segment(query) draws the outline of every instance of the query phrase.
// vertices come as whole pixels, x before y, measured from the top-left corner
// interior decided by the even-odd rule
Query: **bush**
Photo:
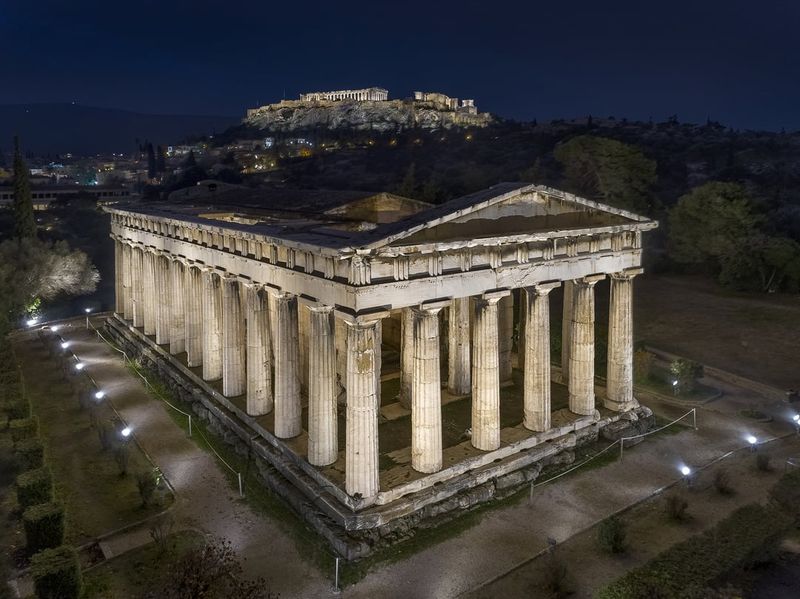
[[[21,440],[33,437],[38,434],[38,420],[36,416],[32,416],[29,418],[23,418],[11,420],[9,427],[12,439],[16,443]]]
[[[600,523],[598,530],[598,542],[602,550],[611,554],[616,554],[624,552],[626,548],[626,526],[618,517],[613,516]]]
[[[708,596],[707,588],[735,569],[761,560],[769,549],[777,547],[777,541],[791,525],[790,519],[780,511],[757,504],[750,504],[737,510],[708,531],[690,538],[669,548],[644,565],[632,570],[603,589],[597,596],[601,599],[627,599],[659,596],[665,599],[700,599]],[[652,594],[655,589],[659,595]]]
[[[689,360],[680,358],[673,361],[670,365],[670,371],[676,382],[677,380],[676,391],[677,394],[683,394],[692,392],[695,389],[698,379],[702,377],[704,369],[702,365],[696,362]]]
[[[63,545],[53,549],[47,549],[34,555],[31,560],[31,572],[37,597],[41,599],[76,599],[81,596],[82,582],[77,553],[73,547]]]
[[[136,480],[139,493],[142,500],[142,507],[146,507],[149,505],[157,486],[157,480],[152,471],[144,471],[137,474]]]
[[[30,506],[51,501],[53,496],[52,477],[49,469],[45,467],[22,473],[17,478],[17,496],[20,507],[24,509]]]
[[[5,412],[11,420],[16,419],[25,419],[31,417],[31,409],[30,404],[26,399],[16,398],[15,399],[7,400],[3,407]]]
[[[28,551],[32,554],[45,549],[57,547],[64,542],[64,510],[61,504],[52,502],[30,506],[23,514],[23,520],[26,538],[26,544]]]
[[[800,470],[793,470],[780,478],[770,491],[769,496],[771,505],[796,519],[800,519]]]
[[[724,468],[720,468],[715,473],[713,483],[714,487],[719,494],[724,495],[732,495],[734,490],[731,484],[731,479],[729,471]]]
[[[669,518],[675,521],[682,521],[687,517],[688,501],[681,494],[673,493],[665,497],[665,512]]]
[[[9,438],[0,438],[0,489],[7,486],[10,487],[19,470],[19,465],[17,456],[13,451],[13,444]]]
[[[756,466],[759,471],[763,472],[767,472],[771,471],[771,459],[769,455],[762,453],[758,453],[756,456]]]
[[[18,457],[20,468],[23,470],[29,470],[41,468],[43,465],[44,448],[41,440],[37,437],[32,437],[18,442],[14,447]]]

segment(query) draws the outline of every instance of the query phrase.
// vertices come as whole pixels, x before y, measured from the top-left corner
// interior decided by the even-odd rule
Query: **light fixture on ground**
[[[67,349],[69,346],[69,342],[65,341],[62,341],[61,344],[60,343],[62,349]]]
[[[50,327],[51,331],[55,332],[59,330],[60,326],[61,325],[53,325]]]
[[[131,427],[127,426],[120,431],[120,433],[123,438],[127,438],[131,435],[132,431]]]
[[[94,396],[97,400],[101,400],[104,398],[105,394],[105,392],[101,390],[98,390],[94,395]]]
[[[75,369],[81,371],[79,370],[83,370],[85,366],[85,364],[81,362],[79,362],[75,364]]]
[[[27,326],[30,327],[31,327],[37,324],[38,322],[38,318],[31,318],[26,321]]]
[[[756,451],[758,439],[754,436],[752,435],[748,435],[746,439],[749,445],[750,445],[751,451]]]
[[[691,487],[692,479],[692,472],[691,468],[686,465],[682,465],[679,469],[682,476],[686,483],[687,487]]]
[[[86,314],[86,328],[88,331],[89,327],[89,314],[92,312],[91,308],[86,307],[84,310]]]
[[[676,395],[678,394],[678,380],[673,380],[672,382],[673,394]]]
[[[800,435],[800,414],[794,414],[792,418],[795,428],[797,434]]]

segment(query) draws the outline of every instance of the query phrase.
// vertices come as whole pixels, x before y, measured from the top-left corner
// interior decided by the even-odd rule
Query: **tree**
[[[652,208],[652,198],[651,189],[656,181],[656,162],[646,158],[638,148],[615,140],[587,135],[581,135],[557,146],[554,151],[554,156],[564,169],[565,186],[575,192],[620,208],[648,213]]]
[[[158,147],[157,145],[156,162],[156,173],[162,174],[166,172],[166,158],[165,153],[163,148],[160,144]]]
[[[14,141],[13,181],[14,197],[13,207],[15,228],[14,229],[15,237],[20,239],[36,237],[36,230],[28,168],[20,153],[19,140],[15,136]]]
[[[742,290],[769,292],[781,290],[796,292],[800,289],[800,244],[789,238],[780,236],[771,237],[761,233],[755,233],[736,245],[729,254],[722,256],[719,277],[720,282],[727,286]]]
[[[147,159],[148,171],[148,179],[155,179],[157,174],[156,161],[154,149],[152,143],[148,142],[146,146]]]
[[[416,195],[416,186],[415,163],[412,162],[409,167],[400,185],[396,188],[395,193],[400,196],[412,198]]]

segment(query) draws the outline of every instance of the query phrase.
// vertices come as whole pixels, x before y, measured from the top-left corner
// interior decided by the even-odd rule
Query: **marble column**
[[[337,379],[337,397],[341,404],[345,403],[346,397],[345,390],[346,392],[347,370],[347,344],[348,328],[342,319],[338,317],[334,313],[335,329],[336,364],[337,372],[336,381]]]
[[[379,321],[374,321],[348,323],[346,437],[345,487],[348,494],[353,495],[357,494],[366,499],[374,498],[379,490],[379,464],[378,423],[379,407],[376,385],[376,372],[379,368],[376,358],[376,331]]]
[[[335,331],[333,306],[309,306],[309,363],[308,384],[308,460],[314,466],[324,466],[334,463],[338,458],[337,415],[336,361],[335,352]]]
[[[524,381],[524,425],[527,429],[537,432],[543,432],[551,429],[551,379],[549,294],[552,289],[559,286],[560,282],[547,282],[522,290],[521,297],[525,307],[525,328],[523,332],[525,353],[523,357]]]
[[[211,381],[220,379],[223,375],[222,354],[222,331],[223,325],[221,280],[219,275],[211,269],[207,269],[202,272],[203,284],[203,291],[202,296],[203,300],[203,380]]]
[[[501,298],[498,304],[498,345],[499,375],[501,383],[512,381],[513,366],[512,361],[512,355],[514,320],[514,306],[513,293]]]
[[[399,402],[405,409],[411,409],[414,354],[413,317],[412,308],[403,308],[401,315],[401,344],[400,387]]]
[[[134,265],[134,252],[132,246],[126,243],[123,247],[123,272],[124,304],[123,311],[125,320],[132,320],[134,315],[133,304],[133,287]]]
[[[572,316],[574,299],[574,288],[573,281],[568,280],[563,283],[563,303],[562,316],[561,339],[561,382],[566,385],[569,380],[570,350]]]
[[[170,289],[171,275],[169,269],[170,260],[166,255],[158,253],[155,257],[156,291],[155,309],[156,315],[156,343],[160,345],[169,343],[170,339],[171,293]]]
[[[241,288],[238,278],[230,276],[223,279],[222,287],[223,305],[223,394],[227,397],[234,397],[244,394],[246,387],[246,355],[245,321],[242,307]]]
[[[144,319],[143,326],[145,335],[155,335],[156,331],[156,298],[157,294],[155,261],[156,255],[150,250],[144,249],[143,268],[142,302],[144,307]]]
[[[297,297],[286,292],[275,296],[276,306],[275,339],[274,343],[275,353],[274,411],[275,433],[279,438],[290,438],[299,435],[302,429],[301,422],[302,412],[300,390]]]
[[[470,337],[470,297],[456,298],[451,301],[449,312],[448,359],[448,390],[455,395],[468,395],[471,390],[471,365],[470,354],[471,350]]]
[[[308,395],[309,381],[309,354],[310,350],[309,343],[310,315],[309,310],[298,308],[298,321],[299,367],[301,390],[301,394]]]
[[[574,298],[570,331],[569,368],[569,409],[574,413],[581,415],[593,415],[595,411],[594,379],[595,339],[594,331],[595,319],[594,285],[605,275],[592,275],[573,281],[573,292]]]
[[[635,408],[638,404],[633,395],[633,316],[632,293],[633,278],[644,271],[640,268],[635,268],[611,275],[610,288],[609,321],[607,367],[607,385],[605,407],[615,411],[623,411]]]
[[[122,316],[124,313],[125,296],[124,279],[124,269],[125,271],[123,252],[123,244],[119,239],[114,239],[115,257],[115,314]]]
[[[493,294],[473,299],[474,314],[472,354],[472,445],[478,449],[489,451],[500,447],[499,357],[498,346],[498,303],[503,295]]]
[[[442,429],[439,330],[438,308],[424,307],[420,309],[412,308],[414,345],[412,393],[412,434],[411,453],[412,467],[419,472],[428,473],[436,472],[442,468]]]
[[[249,285],[246,294],[247,299],[246,306],[247,363],[246,371],[247,377],[247,393],[246,410],[248,415],[257,416],[269,413],[273,408],[270,338],[270,329],[268,293],[261,286]]]
[[[187,355],[187,363],[189,367],[197,367],[203,365],[203,350],[204,346],[203,325],[204,310],[203,305],[204,290],[203,273],[197,266],[187,265],[185,269],[184,294],[185,318],[185,347]]]
[[[169,350],[171,354],[176,355],[186,351],[186,330],[185,321],[186,311],[185,292],[184,288],[186,277],[184,264],[179,260],[174,259],[169,262],[170,290],[170,330],[169,334],[170,344]]]
[[[144,327],[144,316],[145,312],[144,299],[144,254],[142,249],[138,247],[132,247],[132,294],[133,326],[138,327]]]

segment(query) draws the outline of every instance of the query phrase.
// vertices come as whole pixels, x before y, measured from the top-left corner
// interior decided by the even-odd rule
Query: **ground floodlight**
[[[677,380],[673,380],[672,382],[672,386],[674,387],[678,385],[678,381]]]
[[[76,370],[81,370],[83,369],[85,365],[81,362],[78,362],[75,366]]]
[[[27,319],[26,323],[28,327],[31,327],[37,324],[38,323],[38,319],[37,318]]]
[[[681,474],[684,476],[689,476],[691,473],[691,469],[687,466],[683,465],[680,469]]]
[[[794,416],[793,414],[792,420],[796,423],[800,423],[800,414],[795,414]]]
[[[84,310],[87,314],[91,312],[91,308],[85,308]]]
[[[62,349],[67,349],[69,346],[69,342],[65,341],[64,341],[60,344]]]
[[[755,436],[751,435],[749,435],[746,440],[750,445],[754,445],[757,443],[757,439]]]
[[[101,390],[98,390],[95,394],[95,398],[99,400],[100,400],[105,396],[105,392]]]
[[[55,332],[59,330],[60,326],[58,325],[53,325],[50,327],[51,331]]]
[[[129,427],[127,426],[121,430],[121,435],[126,438],[129,437],[132,431],[133,430]]]

